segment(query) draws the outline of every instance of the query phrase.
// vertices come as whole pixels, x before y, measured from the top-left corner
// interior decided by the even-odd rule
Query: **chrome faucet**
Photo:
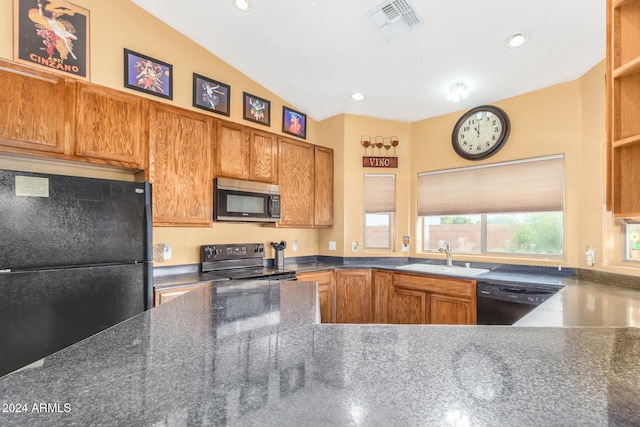
[[[450,245],[446,242],[443,242],[441,247],[439,249],[440,252],[444,252],[446,256],[446,265],[449,267],[453,266],[452,261],[451,249]]]

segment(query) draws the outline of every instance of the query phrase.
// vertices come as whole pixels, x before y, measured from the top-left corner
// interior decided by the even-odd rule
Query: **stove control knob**
[[[215,247],[212,247],[208,246],[210,247],[205,247],[205,258],[208,259],[213,258],[217,253],[218,252]]]

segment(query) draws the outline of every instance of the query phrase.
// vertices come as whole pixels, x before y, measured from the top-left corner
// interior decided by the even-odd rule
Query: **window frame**
[[[380,251],[391,252],[395,250],[396,221],[397,199],[397,175],[394,173],[383,173],[379,174],[363,173],[363,203],[362,207],[363,217],[363,249],[369,251]],[[377,246],[373,247],[368,246],[367,239],[367,215],[383,215],[388,217],[388,233],[389,245],[386,247]],[[391,179],[393,183],[392,190],[392,201],[382,202],[374,197],[367,199],[367,194],[372,195],[367,186],[367,177],[374,179],[383,179],[387,178]],[[367,206],[373,205],[373,212],[366,212]]]
[[[630,233],[633,231],[629,230],[629,225],[639,225],[635,224],[625,223],[623,227],[622,237],[623,241],[622,248],[622,261],[631,263],[636,264],[640,264],[640,258],[634,258],[630,257],[632,248],[630,248]]]
[[[367,250],[376,251],[394,251],[395,227],[395,213],[392,212],[388,213],[369,213],[371,214],[363,213],[363,249]],[[367,246],[367,215],[383,215],[388,216],[389,224],[388,229],[389,247],[373,247]]]
[[[480,216],[480,252],[459,252],[451,251],[454,253],[477,256],[481,256],[488,255],[496,257],[508,257],[523,258],[521,257],[560,260],[565,258],[566,246],[566,211],[562,211],[562,252],[559,254],[539,254],[528,252],[510,252],[488,251],[488,235],[487,228],[489,215],[503,215],[514,214],[514,212],[483,214],[469,214],[461,215],[453,214],[449,216]],[[435,253],[438,251],[425,248],[426,241],[424,234],[424,229],[429,225],[424,223],[429,216],[419,216],[419,220],[421,228],[419,229],[421,240],[420,253]],[[534,214],[539,212],[530,212]]]
[[[477,243],[480,247],[479,252],[457,252],[477,256],[483,256],[520,258],[524,257],[561,260],[566,258],[567,244],[566,236],[567,230],[566,181],[566,156],[562,154],[550,155],[495,163],[423,172],[418,173],[417,200],[416,212],[418,237],[421,241],[417,249],[421,253],[435,253],[434,248],[427,248],[429,241],[426,234],[427,229],[431,224],[426,220],[430,218],[451,216],[456,217],[480,217],[480,235]],[[421,177],[438,176],[444,176],[448,173],[452,173],[453,187],[459,186],[475,175],[475,171],[504,166],[512,168],[521,164],[532,164],[538,161],[555,161],[561,158],[561,164],[558,165],[561,175],[561,185],[555,194],[560,196],[555,205],[546,203],[553,200],[548,197],[544,199],[539,199],[538,207],[542,210],[534,210],[536,205],[530,205],[522,211],[513,208],[513,204],[508,203],[512,199],[505,199],[503,195],[498,195],[498,205],[485,206],[486,202],[478,204],[465,204],[460,200],[448,198],[451,192],[442,193],[444,187],[427,187],[421,187]],[[559,254],[541,254],[530,252],[500,252],[493,250],[487,250],[490,238],[488,217],[496,215],[542,214],[549,213],[561,214],[562,219],[561,230],[561,246]],[[552,177],[553,173],[541,175],[546,165],[542,164],[532,171],[531,180],[537,176]],[[424,185],[438,185],[438,179],[426,179]],[[469,206],[475,206],[478,210],[487,208],[487,212],[474,212]],[[502,206],[506,211],[492,211],[498,206]],[[504,206],[500,205],[500,200],[506,200]],[[458,175],[457,182],[455,174],[464,173],[464,176]],[[554,196],[552,191],[547,196]],[[548,172],[556,172],[556,168]],[[502,171],[502,177],[507,172]],[[554,211],[553,207],[560,209]]]

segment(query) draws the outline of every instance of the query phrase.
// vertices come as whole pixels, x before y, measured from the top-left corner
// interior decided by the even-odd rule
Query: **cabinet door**
[[[213,122],[209,116],[154,102],[149,107],[149,132],[150,154],[149,174],[153,193],[153,222],[155,226],[204,226],[212,224],[213,158]]]
[[[147,126],[146,107],[148,103],[144,98],[100,86],[77,83],[75,115],[76,119],[75,138],[76,142],[75,155],[105,160],[107,164],[114,164],[137,168],[144,168],[144,150],[146,146]]]
[[[312,227],[314,220],[314,145],[282,138],[279,141],[279,159],[278,172],[281,197],[281,218],[278,225],[287,226]]]
[[[389,318],[391,323],[423,323],[446,324],[476,324],[476,281],[470,280],[429,276],[401,273],[393,273],[393,284],[389,301]]]
[[[191,286],[176,288],[161,290],[154,290],[154,307],[167,302],[184,294],[201,286],[200,284],[196,286]]]
[[[373,307],[372,302],[373,296],[371,280],[371,270],[347,270],[336,270],[336,323],[372,323],[373,319]]]
[[[326,271],[310,272],[297,274],[296,276],[299,281],[314,281],[318,283],[318,289],[320,309],[321,319],[321,323],[335,323],[335,284],[334,275],[332,270],[328,270]]]
[[[392,284],[393,273],[380,270],[373,270],[372,276],[374,299],[373,301],[374,323],[389,323],[388,308],[390,295],[389,294],[389,290]]]
[[[0,145],[14,147],[48,153],[54,153],[61,154],[65,153],[65,141],[68,137],[65,133],[65,125],[73,114],[73,94],[74,86],[72,82],[67,83],[63,77],[38,71],[5,61],[0,61],[0,135]]]
[[[249,179],[253,181],[257,181],[269,183],[277,183],[277,140],[275,135],[263,131],[252,129],[249,136]]]
[[[321,227],[328,227],[333,226],[333,193],[334,195],[333,180],[334,171],[333,162],[333,150],[323,147],[315,146],[315,166],[314,164],[315,182],[314,187],[315,193],[314,216],[314,225]]]
[[[425,324],[429,323],[429,293],[421,285],[422,278],[418,276],[414,276],[401,274],[394,274],[392,281],[393,284],[389,291],[389,309],[388,318],[390,323],[403,324]]]
[[[249,152],[248,129],[240,125],[221,120],[216,124],[218,125],[216,142],[217,148],[217,176],[239,179],[248,179],[249,175]]]
[[[476,324],[475,311],[472,302],[466,299],[458,298],[436,294],[431,294],[430,299],[430,316],[429,323],[434,324],[445,324],[468,325]]]

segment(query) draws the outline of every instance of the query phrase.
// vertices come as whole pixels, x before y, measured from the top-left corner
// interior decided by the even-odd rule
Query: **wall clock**
[[[501,109],[497,107],[488,105],[484,105],[472,109],[468,111],[459,119],[454,127],[452,134],[452,145],[457,154],[466,159],[473,160],[478,160],[486,158],[493,155],[500,150],[507,140],[510,132],[510,122],[506,113]]]

